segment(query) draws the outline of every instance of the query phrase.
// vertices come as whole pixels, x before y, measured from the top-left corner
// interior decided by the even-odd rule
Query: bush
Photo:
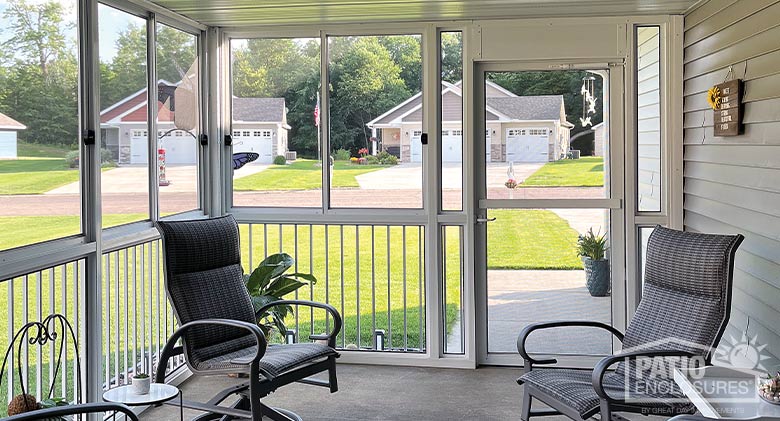
[[[350,151],[343,149],[338,149],[334,154],[334,159],[338,161],[346,161],[350,160],[351,155]]]
[[[75,151],[70,151],[66,154],[65,159],[67,164],[69,168],[78,168],[79,164],[79,151],[77,150],[73,150]]]
[[[388,154],[385,158],[380,158],[380,163],[383,165],[397,165],[398,163],[398,159],[396,156]]]
[[[370,165],[376,165],[380,163],[379,157],[370,155],[368,156],[366,156],[366,163]]]
[[[113,163],[113,158],[112,154],[109,150],[105,149],[101,149],[101,164]]]
[[[281,155],[277,155],[273,160],[273,164],[278,165],[286,165],[286,161],[287,163],[285,156]]]

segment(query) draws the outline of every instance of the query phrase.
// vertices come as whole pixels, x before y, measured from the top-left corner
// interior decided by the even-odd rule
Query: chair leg
[[[612,421],[612,412],[607,401],[602,399],[600,402],[600,409],[601,421]]]
[[[524,387],[522,406],[521,419],[524,421],[529,421],[531,415],[530,414],[531,411],[532,397],[529,392],[527,387]]]
[[[252,417],[252,421],[262,421],[263,415],[263,411],[261,401],[260,403],[259,388],[260,379],[259,368],[256,361],[251,365],[250,374],[249,401]]]
[[[331,361],[331,364],[328,370],[329,376],[330,393],[334,393],[338,391],[338,382],[336,372],[336,365],[334,357],[330,357]]]

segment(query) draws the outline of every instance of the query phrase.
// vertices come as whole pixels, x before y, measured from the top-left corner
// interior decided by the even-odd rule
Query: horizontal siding
[[[747,237],[736,257],[731,320],[720,348],[744,341],[743,335],[754,338],[775,356],[780,354],[780,221],[780,41],[780,0],[710,0],[689,13],[685,18],[683,107],[684,147],[684,226],[689,231],[721,233],[742,233]],[[713,113],[706,101],[706,90],[728,78],[744,79],[744,134],[736,137],[716,138],[713,129]]]

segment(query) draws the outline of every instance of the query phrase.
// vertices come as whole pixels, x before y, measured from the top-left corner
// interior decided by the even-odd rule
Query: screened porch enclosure
[[[294,260],[290,271],[313,279],[283,297],[331,304],[344,320],[335,345],[354,380],[376,365],[459,369],[523,365],[515,344],[519,331],[528,324],[564,318],[594,319],[623,331],[640,298],[645,244],[653,226],[682,227],[680,163],[676,154],[683,105],[672,99],[681,76],[680,15],[693,1],[659,0],[639,8],[632,2],[571,8],[527,0],[486,5],[468,0],[457,10],[425,1],[416,17],[403,17],[395,6],[359,3],[352,10],[338,3],[324,16],[311,4],[301,4],[298,16],[282,2],[235,8],[175,1],[57,0],[32,3],[8,0],[0,29],[8,34],[9,53],[0,60],[0,113],[20,122],[14,156],[0,161],[0,310],[0,349],[5,350],[23,327],[61,313],[72,326],[78,349],[65,326],[51,326],[64,341],[24,341],[10,351],[0,385],[0,415],[22,388],[39,400],[61,396],[68,401],[99,402],[104,391],[131,383],[136,374],[156,372],[166,342],[180,325],[166,290],[166,260],[157,222],[204,219],[231,214],[238,222],[241,268],[247,276],[266,259],[283,252]],[[534,353],[558,356],[561,366],[583,367],[616,349],[609,337],[563,329],[542,340],[528,342]],[[330,330],[334,319],[323,310],[297,306],[267,338],[273,344],[306,343]],[[577,247],[579,239],[591,231],[605,241],[607,293],[594,293]],[[168,361],[166,382],[181,386],[193,375],[181,354]],[[44,47],[25,40],[35,32],[51,42]],[[201,378],[189,386],[192,393],[212,387]],[[24,26],[32,15],[41,27]],[[594,39],[585,45],[577,41],[584,34]]]

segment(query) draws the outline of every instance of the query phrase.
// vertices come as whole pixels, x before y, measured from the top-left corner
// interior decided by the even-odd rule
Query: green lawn
[[[569,160],[569,159],[550,162],[546,164],[521,183],[519,187],[601,187],[604,183],[604,169],[602,157],[583,157],[576,160]]]
[[[56,158],[22,158],[14,160],[0,160],[0,195],[23,194],[41,194],[53,189],[79,180],[79,170],[68,168],[64,159]]]
[[[577,255],[576,248],[578,233],[563,219],[550,210],[490,210],[488,216],[497,220],[488,224],[488,267],[492,269],[514,269],[518,270],[537,269],[582,269],[582,263]]]
[[[63,158],[69,152],[76,149],[76,147],[69,147],[54,145],[44,145],[19,141],[17,144],[17,155],[20,157],[40,157]]]
[[[299,190],[320,189],[322,184],[321,177],[321,168],[316,165],[318,161],[312,160],[299,159],[288,165],[282,166],[273,165],[261,172],[234,180],[234,190],[239,191]],[[346,161],[335,161],[334,166],[332,182],[333,187],[339,188],[352,187],[359,187],[356,176],[388,167],[380,165],[360,165],[352,164]]]

